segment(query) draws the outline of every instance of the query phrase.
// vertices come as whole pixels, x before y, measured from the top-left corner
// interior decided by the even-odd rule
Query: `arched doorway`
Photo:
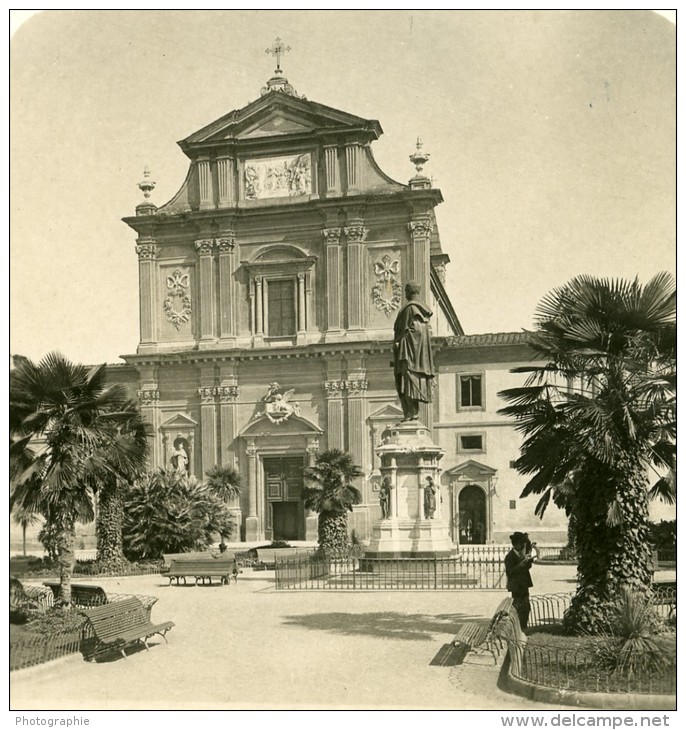
[[[469,484],[460,491],[458,498],[459,544],[484,544],[486,540],[486,494],[482,488],[474,484]]]

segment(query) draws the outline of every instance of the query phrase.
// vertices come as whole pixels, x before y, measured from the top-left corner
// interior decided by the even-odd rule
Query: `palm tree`
[[[28,527],[34,524],[38,521],[40,514],[17,506],[12,514],[13,521],[22,528],[22,550],[23,556],[26,556],[26,532]]]
[[[92,473],[92,486],[97,498],[96,530],[98,562],[113,567],[126,562],[123,550],[122,530],[124,515],[124,493],[133,481],[142,475],[146,469],[150,430],[148,425],[137,409],[118,429],[113,439],[107,443],[99,455],[107,465],[117,467],[113,470],[107,469]],[[126,459],[118,458],[121,453],[126,453]]]
[[[107,386],[105,365],[91,368],[71,363],[59,353],[50,353],[37,364],[24,357],[15,357],[10,379],[10,440],[11,508],[42,513],[55,536],[60,575],[62,603],[71,601],[71,577],[74,561],[75,523],[93,520],[94,479],[101,474],[119,474],[133,468],[138,458],[138,452],[121,432],[137,413],[137,406],[127,398],[126,389],[120,385]]]
[[[521,495],[541,495],[535,511],[541,517],[551,501],[566,511],[573,521],[578,560],[579,587],[564,621],[570,631],[600,632],[603,620],[625,588],[646,592],[650,582],[650,553],[648,518],[648,494],[674,499],[675,439],[676,294],[672,277],[662,272],[642,287],[638,281],[610,280],[581,275],[544,297],[536,312],[537,330],[531,334],[531,345],[546,364],[513,369],[529,375],[526,386],[507,390],[499,394],[511,404],[499,412],[516,418],[517,428],[525,437],[516,466],[519,472],[531,476]],[[649,494],[648,468],[660,476]]]
[[[335,448],[321,453],[317,457],[314,465],[304,469],[304,477],[307,484],[303,490],[304,506],[319,513],[318,530],[319,549],[327,551],[343,550],[350,546],[347,527],[347,514],[352,511],[353,505],[361,504],[362,498],[361,493],[352,483],[355,478],[363,476],[363,470],[354,463],[351,455]]]
[[[242,484],[242,479],[240,473],[232,467],[227,465],[215,465],[206,472],[206,479],[205,484],[214,494],[226,503],[240,496]],[[221,545],[225,546],[225,533],[220,533]]]

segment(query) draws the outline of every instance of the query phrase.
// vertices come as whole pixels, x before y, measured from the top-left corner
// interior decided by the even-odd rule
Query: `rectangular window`
[[[295,335],[295,280],[274,280],[268,282],[267,289],[268,315],[268,330],[267,335],[271,337],[285,337]]]
[[[482,433],[469,433],[467,434],[459,434],[457,437],[457,449],[458,453],[469,452],[485,452],[485,435]]]
[[[510,500],[509,502],[509,506],[510,510],[512,510],[516,509],[516,500]]]
[[[459,375],[459,408],[480,408],[483,406],[482,383],[482,375]]]
[[[462,450],[482,450],[483,445],[483,441],[482,436],[478,435],[471,435],[467,436],[460,436]]]

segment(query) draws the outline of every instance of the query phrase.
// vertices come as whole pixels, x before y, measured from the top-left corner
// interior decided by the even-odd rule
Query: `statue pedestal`
[[[439,468],[438,463],[445,452],[432,441],[428,428],[418,421],[400,422],[391,428],[382,445],[375,450],[381,459],[381,478],[389,478],[392,486],[390,497],[389,516],[373,524],[371,542],[365,553],[371,557],[387,558],[406,557],[442,557],[454,555],[457,549],[450,538],[447,520],[443,518],[443,508],[438,478]],[[437,488],[434,518],[428,519],[424,517],[424,490],[427,484],[427,477],[432,477]]]

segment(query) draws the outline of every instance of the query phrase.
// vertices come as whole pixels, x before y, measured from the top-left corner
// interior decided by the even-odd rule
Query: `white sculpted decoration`
[[[310,153],[293,156],[246,160],[244,170],[245,199],[254,199],[282,197],[290,197],[309,194],[312,192],[311,177],[311,164]]]
[[[291,402],[290,399],[294,392],[294,388],[284,392],[278,382],[274,382],[270,384],[267,394],[264,398],[265,404],[264,413],[271,422],[275,424],[280,424],[287,420],[292,414],[300,415],[299,404],[296,402]]]
[[[372,300],[376,308],[384,312],[388,318],[393,311],[397,310],[400,306],[402,301],[402,289],[397,279],[400,269],[400,262],[398,259],[392,260],[390,256],[386,253],[380,261],[376,261],[374,265],[374,272],[377,278],[375,283],[372,288]]]
[[[163,303],[163,309],[168,320],[178,331],[182,324],[188,321],[192,310],[190,294],[190,281],[189,274],[183,272],[177,268],[172,275],[166,278],[166,286],[169,292]],[[180,300],[181,309],[174,308],[174,298]]]

